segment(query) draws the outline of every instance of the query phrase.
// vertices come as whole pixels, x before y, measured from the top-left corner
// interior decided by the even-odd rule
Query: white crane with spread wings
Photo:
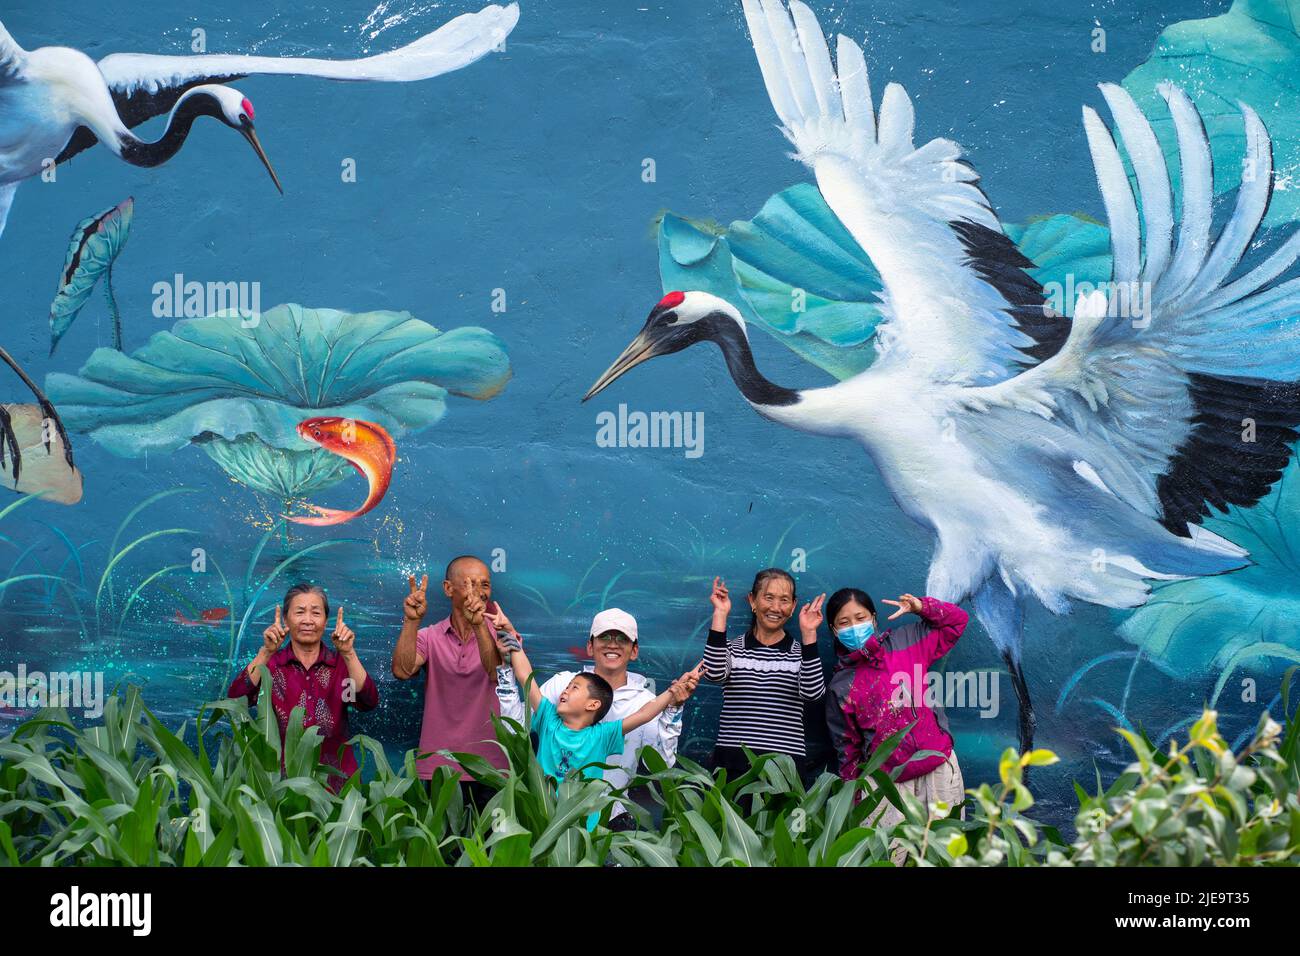
[[[953,141],[939,138],[915,147],[913,105],[901,86],[890,82],[875,110],[862,51],[851,39],[838,36],[835,66],[815,15],[799,0],[744,0],[744,10],[767,91],[798,159],[812,171],[823,199],[878,269],[883,287],[875,360],[864,372],[830,387],[792,391],[769,382],[756,370],[744,320],[736,306],[704,291],[669,292],[652,311],[641,333],[591,388],[587,399],[645,360],[704,341],[716,342],[743,397],[763,416],[808,433],[853,438],[867,450],[898,506],[937,538],[926,591],[946,601],[972,601],[976,616],[1008,664],[1020,706],[1020,745],[1031,747],[1036,722],[1021,663],[1023,611],[1030,600],[1063,614],[1073,601],[1127,609],[1145,603],[1152,581],[1229,572],[1250,563],[1245,550],[1199,526],[1211,506],[1252,505],[1281,477],[1300,421],[1300,278],[1276,282],[1300,256],[1300,231],[1291,235],[1254,268],[1232,277],[1265,217],[1272,189],[1270,137],[1255,111],[1242,103],[1247,169],[1233,212],[1221,229],[1214,230],[1211,150],[1197,110],[1181,89],[1162,86],[1177,136],[1182,198],[1177,221],[1168,167],[1151,125],[1128,93],[1117,84],[1100,86],[1137,179],[1133,189],[1113,135],[1093,108],[1083,107],[1084,128],[1109,222],[1113,259],[1112,290],[1079,297],[1072,321],[1046,308],[1045,298]],[[1255,441],[1243,441],[1243,419],[1256,423]]]

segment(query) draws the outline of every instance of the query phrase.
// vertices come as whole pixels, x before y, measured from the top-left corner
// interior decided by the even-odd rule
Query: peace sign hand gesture
[[[355,657],[355,633],[343,621],[343,610],[341,605],[338,609],[335,628],[332,634],[332,638],[336,651],[346,659]]]
[[[427,595],[428,575],[424,574],[417,588],[415,577],[411,574],[408,578],[410,590],[404,601],[404,615],[407,620],[420,622],[427,610]]]
[[[264,645],[264,652],[268,657],[279,650],[289,632],[289,628],[282,623],[281,609],[278,605],[275,610],[275,617],[273,622],[263,633]]]
[[[489,612],[485,612],[486,616],[496,630],[511,633],[517,633],[516,629],[505,613],[499,603],[496,603],[496,613]]]
[[[887,620],[894,620],[909,612],[919,614],[923,607],[922,600],[909,593],[903,593],[897,601],[882,598],[882,602],[900,608],[889,616]]]
[[[826,595],[822,593],[812,601],[804,605],[799,614],[799,624],[804,643],[815,643],[817,639],[817,632],[824,619],[824,615],[822,610]]]
[[[464,596],[463,611],[469,623],[476,627],[482,623],[486,608],[486,604],[484,599],[472,582],[464,581]]]

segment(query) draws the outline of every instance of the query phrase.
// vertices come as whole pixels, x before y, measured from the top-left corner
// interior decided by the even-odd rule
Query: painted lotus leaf
[[[196,436],[195,443],[229,474],[245,485],[278,498],[288,498],[326,488],[341,481],[351,470],[347,460],[313,449],[302,450],[276,447],[251,434],[231,440],[211,434]]]
[[[1058,214],[1035,219],[1026,224],[1004,226],[1005,232],[1015,242],[1021,253],[1034,263],[1034,268],[1026,270],[1043,288],[1050,304],[1053,300],[1053,290],[1059,290],[1063,314],[1072,315],[1077,296],[1069,293],[1084,283],[1096,284],[1110,280],[1112,267],[1109,231],[1105,225],[1076,214]]]
[[[843,380],[863,370],[875,359],[871,339],[880,316],[875,300],[881,284],[869,260],[830,211],[813,185],[801,183],[771,197],[751,221],[738,221],[722,232],[669,213],[665,215],[659,229],[660,266],[663,288],[705,290],[736,304],[748,321],[764,329],[809,362]]]
[[[49,428],[48,420],[38,404],[7,404],[1,406],[8,415],[21,457],[18,482],[13,481],[13,462],[7,455],[0,465],[0,486],[22,494],[38,494],[45,500],[67,505],[75,504],[81,500],[83,491],[83,477],[79,469],[69,463],[59,442],[58,435]],[[48,436],[52,439],[48,448],[45,441]]]
[[[660,272],[664,289],[695,289],[711,292],[737,305],[744,315],[806,360],[842,380],[864,370],[875,359],[872,338],[880,319],[877,301],[881,287],[877,270],[827,206],[814,185],[796,184],[769,199],[752,221],[737,221],[724,231],[667,213],[659,226]],[[1005,229],[1035,267],[1029,273],[1043,286],[1056,281],[1065,290],[1067,274],[1074,276],[1069,289],[1083,281],[1102,282],[1111,276],[1109,234],[1105,226],[1079,214],[1057,214]],[[1074,302],[1065,303],[1065,314],[1072,314]]]
[[[355,314],[288,304],[263,312],[256,324],[225,314],[178,322],[172,330],[158,333],[131,355],[104,348],[96,349],[78,375],[49,374],[46,386],[71,430],[83,433],[118,456],[132,458],[175,451],[196,443],[233,477],[255,489],[278,495],[300,494],[333,484],[346,474],[346,462],[299,439],[295,426],[306,417],[330,415],[378,422],[395,437],[425,428],[443,418],[449,393],[485,401],[500,392],[510,377],[510,364],[503,343],[485,328],[465,327],[443,332],[405,312],[379,311]]]
[[[1156,585],[1149,603],[1133,612],[1118,628],[1122,637],[1143,649],[1160,668],[1181,677],[1197,677],[1221,671],[1239,652],[1253,644],[1268,643],[1300,650],[1300,467],[1293,461],[1275,488],[1252,509],[1233,508],[1225,515],[1208,517],[1203,526],[1249,550],[1253,564],[1232,573]],[[1254,669],[1266,669],[1270,663],[1267,657],[1245,656],[1239,663]]]
[[[1176,139],[1168,109],[1157,91],[1157,84],[1168,81],[1182,87],[1200,112],[1210,139],[1217,194],[1235,189],[1243,173],[1244,133],[1240,102],[1257,111],[1271,135],[1276,182],[1265,224],[1276,225],[1300,216],[1300,11],[1292,0],[1236,0],[1227,13],[1209,18],[1176,22],[1161,32],[1151,57],[1125,77],[1123,84],[1150,119],[1165,155],[1176,157]],[[1170,174],[1176,194],[1179,189],[1179,163],[1170,163]]]
[[[74,229],[60,277],[59,285],[50,310],[51,354],[84,306],[101,278],[111,283],[111,267],[125,245],[133,218],[133,198],[128,199],[110,209],[81,221]],[[116,327],[116,305],[112,303],[110,290],[110,302]]]

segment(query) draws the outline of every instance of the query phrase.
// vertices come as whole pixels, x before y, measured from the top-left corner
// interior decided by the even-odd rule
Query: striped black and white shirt
[[[805,645],[788,632],[781,641],[773,645],[765,645],[757,641],[751,628],[743,635],[728,641],[725,631],[709,631],[704,658],[705,680],[722,684],[724,696],[717,741],[719,747],[748,747],[752,750],[781,752],[801,757],[806,755],[802,702],[820,699],[825,692],[825,678],[816,643]]]

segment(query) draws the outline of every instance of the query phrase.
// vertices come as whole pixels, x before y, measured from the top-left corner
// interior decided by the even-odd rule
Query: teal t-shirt
[[[606,762],[611,755],[622,754],[625,744],[621,721],[608,721],[577,729],[567,728],[552,702],[543,697],[533,715],[531,725],[538,736],[538,757],[544,772],[561,780],[571,771],[593,762]],[[585,778],[600,778],[603,772],[597,767],[588,767],[582,772]]]
[[[538,736],[537,755],[543,771],[547,774],[561,780],[571,771],[595,762],[605,763],[611,755],[621,754],[625,746],[621,720],[611,720],[577,729],[567,728],[552,702],[543,697],[533,714],[531,726]],[[600,778],[603,772],[599,767],[588,766],[582,771],[584,778]],[[587,829],[594,829],[599,815],[593,813],[587,818]]]

